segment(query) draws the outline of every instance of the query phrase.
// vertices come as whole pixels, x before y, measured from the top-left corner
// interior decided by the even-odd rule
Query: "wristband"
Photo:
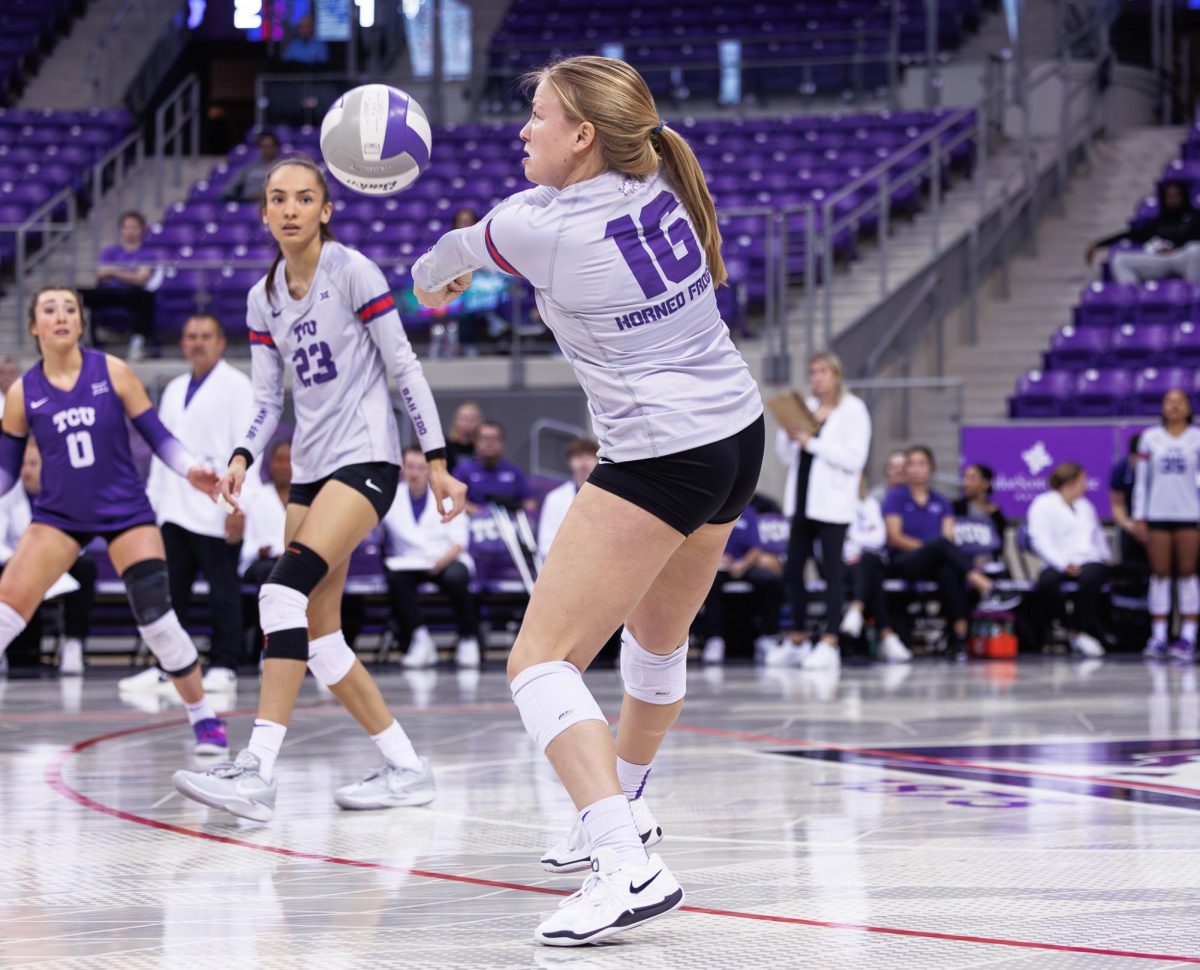
[[[436,460],[446,460],[446,450],[444,447],[429,450],[424,453],[425,458],[429,462]]]
[[[251,467],[254,461],[254,457],[250,451],[242,447],[238,447],[234,449],[229,461],[231,463],[234,458],[241,456],[245,461],[247,470]]]

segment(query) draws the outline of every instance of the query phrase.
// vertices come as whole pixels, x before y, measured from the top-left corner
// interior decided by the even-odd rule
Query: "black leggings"
[[[417,590],[422,582],[433,582],[449,598],[459,638],[478,638],[478,617],[474,598],[469,588],[470,574],[465,565],[457,561],[449,564],[440,573],[434,574],[427,571],[385,571],[394,615],[400,630],[402,642],[407,642],[415,630],[425,624]]]
[[[804,578],[805,565],[814,554],[814,543],[819,540],[821,547],[820,566],[826,589],[826,609],[823,626],[816,635],[835,633],[840,623],[845,590],[845,569],[842,554],[847,525],[839,523],[827,523],[809,519],[798,514],[793,517],[789,539],[784,580],[792,615],[792,629],[797,632],[805,632],[807,621],[808,594]]]
[[[192,595],[192,586],[199,572],[203,574],[210,588],[207,605],[211,626],[210,646],[208,660],[210,666],[236,670],[241,659],[243,626],[241,580],[237,574],[240,545],[231,544],[220,538],[196,534],[172,522],[165,522],[161,529],[167,560],[172,605],[181,623],[187,627]]]
[[[774,636],[779,632],[780,613],[783,600],[783,584],[779,573],[754,565],[740,579],[752,587],[754,614],[758,620],[759,633],[763,636]],[[717,573],[696,625],[697,630],[704,638],[715,637],[725,638],[726,632],[725,608],[722,587],[734,578],[727,572],[721,571]]]
[[[1051,567],[1044,568],[1038,578],[1035,589],[1036,602],[1040,608],[1036,612],[1046,621],[1042,625],[1043,643],[1048,639],[1046,635],[1049,618],[1057,618],[1065,630],[1086,633],[1103,640],[1105,631],[1105,604],[1102,587],[1111,575],[1111,567],[1102,563],[1087,563],[1081,567],[1080,575],[1073,577]],[[1062,584],[1075,581],[1077,589],[1073,595],[1074,608],[1069,617],[1066,609],[1067,600],[1061,590]]]
[[[879,554],[868,550],[863,552],[859,560],[849,566],[850,584],[852,601],[862,602],[865,616],[874,619],[878,630],[892,629],[883,586],[887,568],[884,560]]]
[[[974,567],[972,559],[944,536],[925,543],[921,548],[893,556],[890,567],[890,573],[909,582],[926,581],[937,581],[940,597],[948,622],[953,623],[967,619],[969,614],[968,599],[965,577]]]

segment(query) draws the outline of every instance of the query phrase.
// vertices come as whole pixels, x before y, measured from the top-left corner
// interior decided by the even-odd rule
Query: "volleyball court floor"
[[[793,671],[692,670],[686,709],[651,776],[647,795],[666,833],[659,850],[688,892],[686,909],[600,946],[563,950],[535,945],[532,928],[581,878],[544,873],[537,858],[571,821],[571,806],[520,724],[500,671],[383,673],[380,684],[420,751],[434,759],[440,795],[430,808],[348,814],[332,804],[332,790],[373,766],[376,751],[348,716],[307,681],[280,761],[277,815],[271,824],[242,823],[178,797],[170,784],[172,770],[191,763],[189,733],[177,707],[142,712],[117,699],[114,675],[97,672],[81,682],[12,680],[0,685],[0,961],[4,968],[483,968],[1030,968],[1165,968],[1200,963],[1200,710],[1196,672],[1127,662],[1053,661],[844,669],[840,676]],[[227,716],[236,747],[247,739],[258,681],[245,678]],[[618,711],[619,681],[611,670],[587,678],[607,711]]]

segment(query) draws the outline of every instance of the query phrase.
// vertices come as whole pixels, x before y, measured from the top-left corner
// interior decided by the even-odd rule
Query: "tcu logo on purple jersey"
[[[80,430],[67,434],[66,441],[70,465],[75,468],[84,468],[95,464],[95,454],[91,435],[88,431]],[[71,428],[90,427],[95,424],[95,409],[91,407],[72,407],[53,414],[52,421],[60,434]]]
[[[90,407],[73,407],[54,414],[52,418],[57,430],[62,433],[68,429],[83,426],[93,426],[95,422],[95,409]]]

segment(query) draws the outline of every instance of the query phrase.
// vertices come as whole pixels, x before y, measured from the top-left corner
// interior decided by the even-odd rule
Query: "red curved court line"
[[[864,748],[830,743],[814,742],[754,733],[687,725],[675,725],[672,730],[688,733],[749,741],[758,743],[836,751],[882,758],[890,760],[959,767],[994,773],[1054,779],[1187,796],[1200,799],[1200,790],[1124,779],[1070,774],[1037,769],[985,764],[968,760],[942,757],[885,749]]]
[[[499,881],[306,852],[279,846],[266,845],[161,821],[103,804],[77,790],[64,780],[61,769],[71,757],[104,742],[186,723],[182,718],[174,721],[139,725],[84,739],[57,753],[46,766],[43,779],[58,794],[88,809],[125,821],[176,834],[290,858],[381,871],[396,872],[418,877],[479,886],[558,896],[571,894],[565,890]],[[1200,965],[1200,957],[1038,942],[839,922],[688,906],[683,906],[681,912],[748,920],[895,936],[1053,952],[1061,952]],[[734,736],[764,740],[766,736],[748,735],[743,732],[729,732]],[[227,712],[226,717],[252,715],[254,710]],[[719,733],[713,730],[682,727],[692,733]],[[773,744],[784,739],[770,739]]]

